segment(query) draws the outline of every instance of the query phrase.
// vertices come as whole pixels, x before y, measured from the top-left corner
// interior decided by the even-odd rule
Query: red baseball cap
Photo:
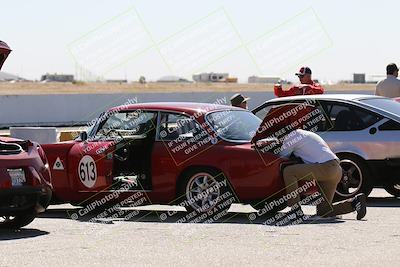
[[[300,68],[299,72],[295,73],[296,76],[304,76],[306,74],[312,74],[312,72],[310,68],[306,66],[304,66]]]

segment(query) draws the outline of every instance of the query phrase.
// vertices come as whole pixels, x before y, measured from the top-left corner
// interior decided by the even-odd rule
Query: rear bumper
[[[42,212],[46,209],[49,204],[51,197],[52,193],[50,188],[45,185],[35,187],[29,186],[24,186],[4,189],[0,189],[0,215],[5,216],[11,216],[26,212],[28,210],[34,209],[38,213]]]

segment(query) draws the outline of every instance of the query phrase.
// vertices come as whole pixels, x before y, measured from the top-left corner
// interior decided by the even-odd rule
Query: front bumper
[[[4,189],[0,189],[0,216],[12,216],[20,214],[33,209],[38,213],[42,212],[46,209],[49,204],[51,197],[52,193],[50,188],[46,185],[36,186],[37,187],[30,186],[26,186],[16,187]]]

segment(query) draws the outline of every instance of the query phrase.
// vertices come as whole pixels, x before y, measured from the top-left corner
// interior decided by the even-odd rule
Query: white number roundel
[[[97,171],[96,164],[94,160],[91,156],[87,155],[85,155],[80,161],[78,167],[78,172],[80,180],[86,187],[91,188],[95,185],[97,178]]]

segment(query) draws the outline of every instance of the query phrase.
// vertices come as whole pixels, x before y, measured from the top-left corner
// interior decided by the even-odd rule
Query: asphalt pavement
[[[189,223],[178,223],[160,220],[160,214],[170,211],[175,211],[179,214],[184,214],[179,207],[159,206],[142,207],[131,219],[118,217],[91,222],[83,220],[73,220],[69,217],[78,209],[69,205],[60,205],[50,206],[47,212],[43,214],[32,223],[21,230],[9,232],[0,232],[0,266],[120,266],[182,266],[186,265],[195,266],[223,265],[236,266],[287,266],[310,265],[335,266],[397,266],[400,260],[400,231],[398,226],[400,218],[400,199],[393,198],[383,190],[375,189],[368,200],[368,212],[365,220],[357,221],[354,213],[345,215],[342,219],[297,224],[286,226],[274,226],[266,224],[264,219],[251,220],[249,215],[255,212],[249,205],[233,205],[228,215],[229,219],[207,224]],[[306,214],[312,214],[316,207],[309,206],[304,209]]]

